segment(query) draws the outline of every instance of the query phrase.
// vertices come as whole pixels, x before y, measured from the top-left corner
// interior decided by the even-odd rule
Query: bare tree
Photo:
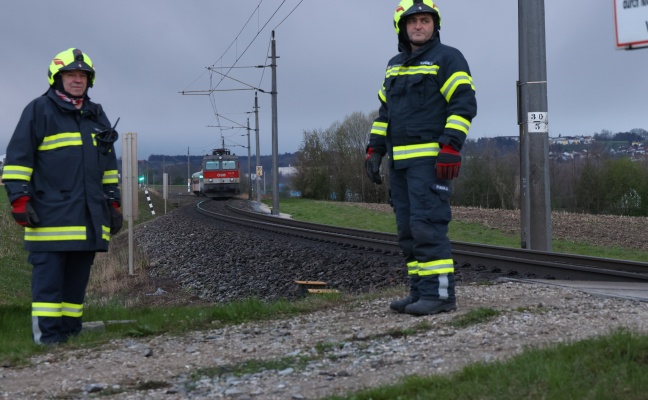
[[[317,130],[304,131],[304,138],[300,147],[296,165],[295,164],[296,172],[291,181],[293,186],[302,193],[302,196],[306,198],[325,200],[329,198],[330,192],[330,176],[328,155],[325,147],[321,139],[322,132]]]
[[[376,113],[366,115],[360,112],[356,112],[346,117],[342,122],[335,122],[327,130],[305,131],[298,161],[296,165],[297,173],[292,180],[293,186],[302,192],[302,196],[310,198],[333,199],[340,201],[371,201],[378,202],[387,200],[388,185],[375,185],[369,181],[365,174],[364,167],[364,161],[369,132]]]

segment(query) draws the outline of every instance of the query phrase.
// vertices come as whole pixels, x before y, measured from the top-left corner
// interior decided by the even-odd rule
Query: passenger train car
[[[191,179],[191,190],[195,195],[199,196],[203,195],[203,190],[204,186],[203,179],[202,170],[192,174]]]
[[[202,171],[197,172],[192,175],[192,190],[194,194],[201,195],[212,198],[230,198],[240,194],[240,164],[238,156],[231,154],[229,150],[223,149],[214,149],[211,155],[204,156],[202,164]]]

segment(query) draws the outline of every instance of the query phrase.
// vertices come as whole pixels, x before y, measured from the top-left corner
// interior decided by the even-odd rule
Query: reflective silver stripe
[[[438,276],[439,282],[439,295],[440,299],[448,299],[449,297],[448,289],[449,285],[449,281],[448,276],[447,274],[443,274]]]
[[[42,334],[38,321],[38,317],[36,316],[32,316],[32,330],[34,341],[37,344],[42,344],[41,340]]]

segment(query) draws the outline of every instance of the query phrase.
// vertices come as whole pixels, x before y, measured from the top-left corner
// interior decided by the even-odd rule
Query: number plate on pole
[[[547,133],[548,131],[548,123],[547,112],[528,112],[527,127],[528,132],[532,132]]]

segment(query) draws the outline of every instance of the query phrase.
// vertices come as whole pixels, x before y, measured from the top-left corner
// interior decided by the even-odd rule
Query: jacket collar
[[[427,53],[431,49],[437,46],[440,42],[438,36],[435,36],[416,50],[416,51],[412,52],[409,48],[402,51],[404,63],[408,63],[413,61],[423,54]]]
[[[59,108],[65,111],[85,111],[94,112],[95,107],[93,107],[94,103],[91,103],[89,96],[86,95],[81,108],[77,109],[74,105],[63,100],[55,93],[55,89],[50,87],[44,95],[51,99]]]

